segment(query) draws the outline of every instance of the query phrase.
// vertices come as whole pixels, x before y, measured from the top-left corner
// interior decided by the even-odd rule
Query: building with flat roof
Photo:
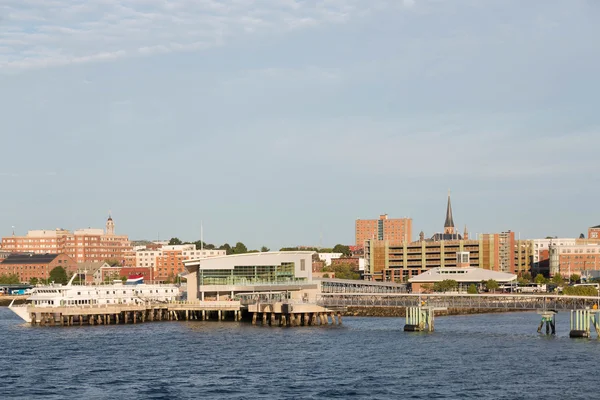
[[[585,278],[600,275],[600,243],[566,243],[554,242],[549,244],[549,257],[548,270],[542,269],[537,271],[547,276],[553,276],[558,274],[565,278],[573,274],[577,274]]]
[[[396,242],[408,242],[412,241],[412,218],[389,219],[387,214],[383,214],[377,219],[368,220],[358,219],[355,222],[355,245],[359,248],[363,247],[366,240],[386,240]]]
[[[282,291],[296,292],[309,286],[317,288],[317,284],[312,282],[312,251],[279,251],[230,255],[183,261],[187,272],[185,277],[187,281],[188,299],[222,299],[233,298],[236,294],[249,292]]]
[[[106,224],[105,230],[93,228],[79,229],[72,232],[64,229],[46,230],[31,230],[24,236],[12,236],[2,238],[1,250],[18,253],[27,252],[38,254],[52,253],[56,254],[65,253],[79,263],[90,261],[102,261],[113,259],[126,265],[133,265],[134,256],[130,242],[126,235],[115,235],[115,223],[109,214]]]

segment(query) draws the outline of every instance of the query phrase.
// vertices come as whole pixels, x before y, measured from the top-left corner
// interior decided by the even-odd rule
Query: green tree
[[[227,242],[219,247],[219,250],[225,250],[227,255],[229,255],[233,253],[233,249],[231,247]]]
[[[49,280],[59,284],[66,284],[68,281],[68,277],[66,271],[63,267],[59,266],[57,266],[51,270],[49,276]]]
[[[241,242],[237,242],[235,246],[232,250],[233,250],[233,254],[241,254],[248,253],[248,250],[246,246]]]
[[[37,285],[39,283],[39,279],[37,277],[33,277],[29,280],[29,284],[33,285]]]
[[[568,286],[563,289],[563,294],[573,296],[598,296],[598,292],[597,289],[592,286]]]
[[[526,272],[522,274],[521,278],[522,278],[524,283],[528,283],[531,282],[532,278],[531,274],[527,272]]]
[[[552,283],[558,286],[560,286],[564,284],[564,280],[562,276],[559,274],[555,274],[552,278]]]
[[[458,288],[458,282],[455,280],[448,279],[450,280],[444,280],[439,282],[435,282],[433,286],[433,290],[436,292],[446,292],[451,291],[457,288]]]
[[[262,246],[260,250],[260,252],[268,252],[271,250],[268,247],[264,246]]]
[[[335,253],[342,253],[342,255],[347,257],[351,256],[351,252],[349,246],[340,244],[337,244],[333,247],[332,252]]]
[[[470,294],[477,294],[478,292],[477,288],[475,284],[471,284],[468,286],[467,293]]]
[[[329,278],[330,277],[328,273],[324,273],[322,277],[325,278]]]
[[[572,282],[575,283],[579,282],[580,278],[580,275],[576,274],[572,274],[569,279],[571,283]]]
[[[488,290],[493,292],[499,288],[499,285],[497,281],[492,279],[490,279],[486,281],[486,287]]]
[[[168,243],[168,245],[181,245],[182,243],[182,242],[179,238],[175,237],[172,237]]]
[[[0,275],[0,284],[18,284],[20,283],[20,279],[18,275],[14,274],[10,274],[6,275]]]
[[[545,284],[546,282],[546,278],[541,274],[537,274],[535,278],[535,283],[540,284]]]

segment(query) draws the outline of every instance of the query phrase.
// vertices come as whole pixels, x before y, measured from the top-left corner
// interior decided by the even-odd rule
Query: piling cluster
[[[301,313],[286,313],[264,312],[252,312],[252,324],[257,325],[258,321],[262,321],[262,326],[279,326],[283,327],[290,326],[307,326],[338,325],[342,325],[342,316],[340,312],[323,312]]]

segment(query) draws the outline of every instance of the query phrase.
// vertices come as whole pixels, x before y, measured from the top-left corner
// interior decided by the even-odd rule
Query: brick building
[[[44,279],[48,279],[50,275],[50,271],[56,267],[63,267],[69,276],[75,272],[77,268],[77,263],[69,256],[65,254],[33,254],[12,254],[5,258],[0,264],[0,275],[9,275],[14,274],[18,276],[21,282],[25,283],[30,281],[33,278]]]
[[[365,241],[370,240],[377,240],[395,242],[408,242],[412,241],[412,218],[389,219],[387,214],[382,214],[379,219],[367,220],[356,219],[355,224],[355,246],[360,248],[364,246]]]
[[[582,277],[593,276],[598,276],[600,268],[600,243],[582,243],[568,244],[552,243],[549,247],[549,265],[547,275],[553,276],[557,273],[566,278],[573,274],[577,274]],[[546,271],[543,270],[539,272],[546,274]]]
[[[91,261],[102,261],[113,259],[128,265],[134,265],[134,254],[129,240],[126,235],[116,235],[114,221],[109,215],[106,225],[106,230],[89,228],[76,230],[72,232],[64,229],[48,230],[31,230],[24,236],[12,236],[2,238],[1,248],[5,251],[14,252],[31,252],[35,254],[51,253],[56,254],[65,253],[79,263]]]

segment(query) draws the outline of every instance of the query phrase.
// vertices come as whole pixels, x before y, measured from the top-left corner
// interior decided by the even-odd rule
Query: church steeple
[[[450,196],[450,192],[449,190],[448,195],[447,208],[445,224],[444,225],[444,233],[447,234],[454,234],[455,232],[455,227],[452,214],[452,210]]]

